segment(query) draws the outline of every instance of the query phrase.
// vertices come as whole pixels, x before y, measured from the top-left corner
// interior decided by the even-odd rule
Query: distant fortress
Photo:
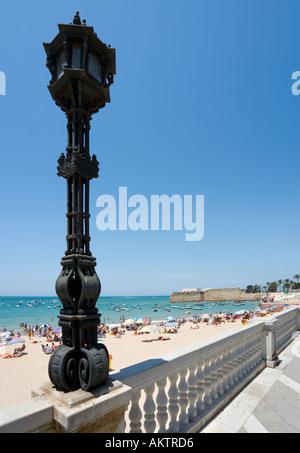
[[[261,300],[261,293],[246,293],[246,290],[240,289],[240,287],[236,288],[221,288],[223,289],[210,288],[201,290],[200,288],[188,288],[178,292],[172,292],[170,296],[170,303],[177,302],[190,302],[219,301],[240,301]]]

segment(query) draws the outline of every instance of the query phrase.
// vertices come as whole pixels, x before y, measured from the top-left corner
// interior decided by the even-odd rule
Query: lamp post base
[[[100,323],[100,314],[95,306],[101,291],[100,281],[95,271],[96,262],[94,257],[80,254],[71,254],[62,258],[62,263],[63,268],[56,282],[56,292],[63,305],[63,309],[60,312],[58,324],[62,327],[63,344],[53,351],[49,363],[48,370],[49,378],[54,385],[66,391],[73,391],[79,388],[87,391],[102,384],[108,379],[109,369],[109,355],[106,346],[97,343],[97,327]]]
[[[109,355],[106,347],[102,344],[79,349],[81,351],[77,351],[73,348],[63,345],[54,350],[50,358],[48,368],[48,372],[50,380],[55,386],[68,392],[76,390],[80,388],[85,392],[106,382],[109,374]]]

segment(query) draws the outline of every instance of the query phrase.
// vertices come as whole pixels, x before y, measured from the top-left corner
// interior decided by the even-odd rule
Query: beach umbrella
[[[46,324],[42,324],[38,327],[44,329],[50,327]]]
[[[25,340],[19,337],[15,338],[14,338],[7,343],[8,345],[20,343],[25,343]]]
[[[151,327],[151,330],[156,331],[158,331],[163,332],[164,330],[164,328],[158,327]]]
[[[169,319],[167,320],[171,322],[175,321],[173,317],[171,316],[170,316],[166,319]]]
[[[120,326],[120,324],[115,324],[113,323],[109,325],[110,330],[111,328],[115,328]]]
[[[246,310],[242,310],[235,312],[235,314],[240,315],[244,314],[245,313],[250,313]]]
[[[166,323],[165,326],[168,327],[177,327],[177,324],[175,323],[169,322],[171,323]]]
[[[142,327],[139,331],[138,329],[138,333],[150,333],[150,328],[145,326],[146,327]]]
[[[141,324],[142,323],[143,325],[144,321],[140,318],[135,318],[134,322],[137,324]]]
[[[62,329],[60,328],[58,328],[51,331],[54,333],[58,333],[62,331]]]
[[[133,324],[134,323],[134,319],[129,319],[125,320],[124,324]]]

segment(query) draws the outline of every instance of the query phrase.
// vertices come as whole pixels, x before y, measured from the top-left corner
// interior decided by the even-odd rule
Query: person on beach
[[[22,346],[23,347],[17,348],[15,348],[14,351],[13,355],[22,355],[22,354],[26,347],[24,343]]]

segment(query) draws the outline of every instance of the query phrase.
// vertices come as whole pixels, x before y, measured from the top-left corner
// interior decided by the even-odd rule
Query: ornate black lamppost
[[[72,24],[58,24],[59,32],[52,42],[44,45],[47,56],[47,66],[51,72],[52,78],[48,87],[54,101],[66,114],[67,118],[68,141],[66,155],[62,153],[58,160],[58,175],[64,177],[67,181],[67,249],[61,263],[63,268],[56,282],[56,292],[63,306],[58,317],[62,332],[63,344],[52,353],[49,363],[49,378],[54,385],[67,391],[79,389],[88,390],[99,385],[107,380],[109,371],[108,352],[104,345],[97,344],[97,327],[100,322],[100,314],[95,306],[101,290],[100,281],[95,271],[96,262],[90,251],[89,220],[89,180],[98,177],[98,162],[95,155],[90,156],[89,144],[90,117],[110,101],[109,87],[113,82],[115,71],[115,50],[100,41],[92,27],[81,21],[77,11]]]

